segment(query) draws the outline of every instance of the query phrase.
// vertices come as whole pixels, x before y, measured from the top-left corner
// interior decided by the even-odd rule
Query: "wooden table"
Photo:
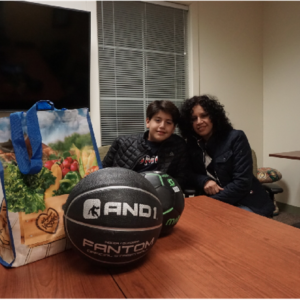
[[[270,157],[274,157],[283,158],[291,159],[300,160],[300,151],[289,151],[291,152],[287,152],[277,153],[269,154]]]
[[[81,258],[72,250],[69,250],[50,257],[21,267],[8,269],[0,265],[0,298],[124,298],[124,296],[110,275],[107,270],[93,267]]]
[[[180,220],[170,235],[159,239],[145,258],[135,265],[119,268],[111,268],[103,269],[91,266],[79,257],[71,250],[23,267],[8,270],[1,266],[0,271],[0,298],[152,298],[300,298],[300,230],[282,223],[243,210],[207,197],[186,198],[186,207]]]

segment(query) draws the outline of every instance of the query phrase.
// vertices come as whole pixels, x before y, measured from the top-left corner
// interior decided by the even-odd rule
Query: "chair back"
[[[98,149],[100,156],[102,162],[107,153],[110,147],[110,145],[106,145],[108,146],[103,146],[98,148]]]
[[[257,163],[257,159],[255,151],[252,149],[251,150],[252,154],[253,166],[253,174],[256,178],[257,176],[257,169],[258,171]]]

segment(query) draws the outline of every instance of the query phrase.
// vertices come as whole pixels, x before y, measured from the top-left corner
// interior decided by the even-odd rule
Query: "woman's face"
[[[207,141],[209,139],[213,132],[213,124],[207,112],[199,105],[194,105],[192,113],[191,118],[194,131],[205,140]]]

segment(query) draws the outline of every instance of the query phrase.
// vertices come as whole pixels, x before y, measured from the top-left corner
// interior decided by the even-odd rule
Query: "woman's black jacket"
[[[210,197],[236,206],[239,204],[247,206],[256,213],[262,215],[271,217],[274,209],[273,202],[265,190],[253,174],[253,166],[251,149],[246,136],[242,130],[232,130],[219,136],[212,135],[206,144],[202,143],[195,137],[191,137],[187,140],[190,163],[192,171],[190,175],[190,182],[197,190],[199,194],[204,194],[203,188],[205,183],[212,178],[207,175],[204,160],[205,150],[212,159],[214,174],[212,174],[216,179],[217,184],[225,189]]]

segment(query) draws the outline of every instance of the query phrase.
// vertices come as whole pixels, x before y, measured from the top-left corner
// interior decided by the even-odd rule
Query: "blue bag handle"
[[[26,115],[26,119],[28,135],[32,149],[32,156],[30,160],[28,154],[26,147],[22,126],[22,120],[23,112],[18,112],[10,114],[11,132],[12,142],[14,149],[18,166],[22,174],[36,174],[40,172],[43,166],[42,161],[42,139],[39,127],[37,112],[39,110],[56,110],[52,102],[47,100],[41,100],[34,104],[28,111]]]
[[[32,156],[30,160],[29,158],[24,138],[23,130],[22,125],[22,120],[23,112],[18,112],[10,114],[11,132],[12,142],[14,149],[18,166],[22,174],[36,174],[40,172],[43,166],[42,159],[42,139],[38,122],[37,111],[42,110],[57,110],[52,102],[48,100],[41,100],[36,103],[27,111],[26,116],[27,130],[32,150]],[[87,119],[92,139],[93,146],[95,150],[99,169],[103,168],[100,156],[98,150],[90,118],[89,113],[87,113]],[[60,110],[66,110],[65,108]]]
[[[98,149],[96,141],[94,134],[94,133],[91,120],[90,117],[89,112],[87,112],[87,119],[90,132],[93,145],[93,146],[95,150],[96,157],[99,169],[102,169],[103,167],[102,163]]]

